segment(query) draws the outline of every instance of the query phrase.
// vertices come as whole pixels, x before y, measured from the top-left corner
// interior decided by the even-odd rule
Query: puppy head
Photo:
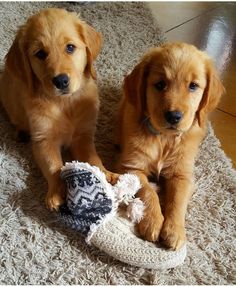
[[[25,83],[30,88],[34,88],[38,83],[48,95],[55,95],[70,94],[79,89],[82,83],[83,76],[96,78],[93,62],[96,58],[101,48],[101,36],[91,27],[84,22],[78,19],[74,13],[70,13],[62,9],[46,9],[28,19],[25,25],[21,27],[6,57],[6,68],[16,77]]]
[[[125,94],[130,102],[136,109],[141,119],[148,116],[154,128],[163,133],[177,133],[187,131],[192,125],[194,120],[197,119],[200,126],[203,126],[207,113],[215,108],[224,89],[215,71],[211,60],[205,53],[200,51],[192,45],[181,43],[173,43],[164,45],[150,50],[132,72],[132,73],[125,78],[124,87]]]

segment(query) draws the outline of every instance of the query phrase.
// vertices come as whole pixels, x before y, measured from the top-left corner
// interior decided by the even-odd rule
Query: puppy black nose
[[[65,74],[59,74],[59,75],[53,78],[52,81],[54,85],[55,86],[57,87],[55,88],[62,90],[66,89],[69,85],[69,77]]]
[[[165,116],[166,121],[171,124],[174,124],[179,123],[183,116],[183,113],[179,111],[167,111],[169,112],[165,112],[164,116]]]

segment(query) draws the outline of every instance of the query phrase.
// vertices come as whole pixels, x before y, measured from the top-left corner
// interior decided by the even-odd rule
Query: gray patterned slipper
[[[135,266],[152,269],[163,269],[176,267],[183,262],[186,256],[186,244],[178,251],[167,250],[159,247],[155,244],[140,239],[135,232],[133,223],[127,219],[120,217],[117,211],[118,205],[122,202],[128,204],[135,201],[131,198],[138,190],[140,186],[139,180],[136,176],[129,174],[122,175],[114,188],[107,182],[104,174],[97,167],[84,163],[74,161],[65,165],[62,169],[61,176],[66,183],[68,192],[66,204],[60,208],[60,215],[65,224],[83,234],[87,243],[91,243],[95,246],[109,255],[125,263]]]

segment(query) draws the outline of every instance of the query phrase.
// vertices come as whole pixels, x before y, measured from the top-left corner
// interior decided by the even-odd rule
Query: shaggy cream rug
[[[184,264],[174,269],[162,271],[155,271],[140,269],[123,264],[111,258],[92,247],[88,247],[81,236],[66,229],[58,222],[56,214],[46,210],[44,203],[46,184],[32,158],[30,144],[22,144],[16,141],[13,127],[9,123],[3,110],[0,108],[0,284],[232,284],[236,283],[235,272],[236,243],[235,238],[235,202],[236,174],[232,167],[231,163],[220,148],[220,144],[210,126],[208,134],[201,147],[196,164],[196,191],[189,206],[187,218],[188,254]],[[92,3],[83,5],[67,3],[23,2],[19,3],[1,2],[0,7],[0,59],[2,60],[12,41],[17,28],[30,15],[44,7],[63,7],[80,13],[82,18],[86,20],[104,35],[104,46],[97,62],[97,69],[99,73],[99,84],[101,100],[101,111],[99,119],[97,137],[97,145],[100,153],[106,165],[111,166],[115,156],[115,151],[113,145],[113,129],[114,115],[121,92],[121,83],[124,75],[131,70],[141,55],[149,47],[160,44],[163,40],[162,32],[154,25],[150,14],[143,3]]]

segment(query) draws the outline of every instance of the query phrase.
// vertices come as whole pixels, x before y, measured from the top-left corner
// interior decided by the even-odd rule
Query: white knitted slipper
[[[62,170],[61,177],[66,182],[68,191],[67,202],[60,210],[62,219],[66,224],[84,235],[87,243],[91,243],[98,248],[116,259],[131,265],[151,269],[164,269],[176,267],[183,262],[186,256],[186,244],[178,251],[167,250],[156,245],[138,238],[134,229],[134,223],[120,216],[117,211],[118,204],[123,203],[129,204],[130,203],[135,205],[142,209],[144,205],[132,197],[141,187],[138,177],[130,174],[121,175],[118,182],[114,187],[107,182],[104,174],[96,167],[85,163],[75,162],[65,164]],[[128,215],[134,220],[140,220],[142,215],[133,212],[131,207]]]
[[[90,241],[96,247],[118,260],[134,266],[150,269],[166,269],[173,268],[183,263],[185,259],[187,251],[186,248],[186,244],[180,249],[176,251],[164,249],[151,242],[145,241],[137,237],[134,231],[134,224],[126,219],[118,216],[114,216],[106,223],[101,225],[98,229],[93,235]]]

